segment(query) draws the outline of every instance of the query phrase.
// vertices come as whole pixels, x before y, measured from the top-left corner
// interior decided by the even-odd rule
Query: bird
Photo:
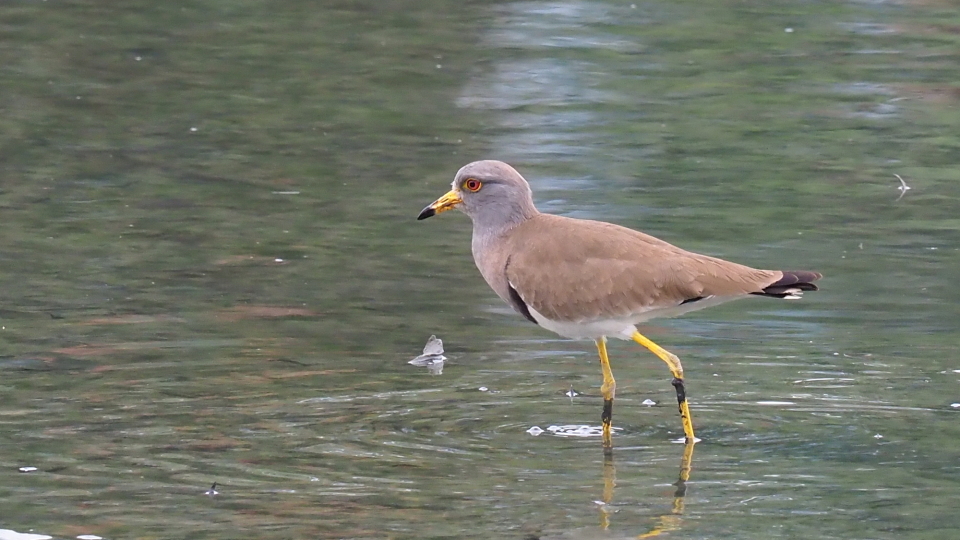
[[[679,358],[640,333],[635,325],[657,317],[674,316],[750,295],[795,300],[804,292],[819,290],[813,282],[823,277],[819,272],[756,269],[722,259],[687,251],[650,235],[612,223],[541,213],[536,209],[530,185],[518,171],[503,161],[481,160],[462,166],[455,176],[449,191],[419,212],[418,221],[455,208],[461,210],[472,220],[472,253],[479,272],[496,294],[526,319],[561,336],[574,339],[593,339],[598,350],[603,381],[600,389],[604,399],[601,416],[603,447],[612,447],[611,427],[616,385],[606,348],[607,338],[634,340],[665,362],[671,371],[686,444],[697,442],[686,394],[683,369]]]

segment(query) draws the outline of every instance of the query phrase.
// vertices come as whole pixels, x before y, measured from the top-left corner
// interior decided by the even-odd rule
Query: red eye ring
[[[478,180],[474,178],[468,178],[463,184],[464,188],[471,192],[476,192],[480,190],[483,184]]]

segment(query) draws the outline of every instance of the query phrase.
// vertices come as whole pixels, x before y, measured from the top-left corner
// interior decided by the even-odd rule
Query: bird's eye
[[[476,192],[480,190],[483,184],[478,180],[474,178],[468,178],[463,184],[464,188],[471,192]]]

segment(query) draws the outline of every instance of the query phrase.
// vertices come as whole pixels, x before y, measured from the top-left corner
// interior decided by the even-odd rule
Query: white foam
[[[27,533],[20,533],[16,531],[7,529],[0,529],[0,540],[52,540],[53,537],[48,535]]]

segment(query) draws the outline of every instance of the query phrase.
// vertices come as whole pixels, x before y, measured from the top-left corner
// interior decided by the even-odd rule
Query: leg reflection
[[[639,539],[655,537],[667,532],[678,530],[682,523],[681,517],[685,508],[684,499],[686,492],[686,483],[689,479],[691,471],[695,442],[688,440],[684,447],[678,480],[675,484],[676,488],[671,513],[659,516],[653,529],[635,537]],[[616,482],[616,473],[612,449],[605,447],[603,467],[603,479],[604,483],[602,500],[604,504],[600,506],[600,527],[604,530],[608,530],[612,509],[610,505],[612,501]]]
[[[604,504],[600,506],[600,526],[602,530],[607,530],[609,526],[609,518],[612,510],[609,505],[613,498],[614,490],[616,483],[616,472],[613,457],[613,453],[612,448],[604,447],[603,474],[603,478],[604,486],[601,500]]]
[[[637,536],[638,539],[649,538],[657,536],[666,532],[673,531],[679,529],[682,523],[681,517],[685,508],[684,498],[686,493],[686,483],[689,479],[692,466],[693,453],[695,442],[690,439],[687,439],[681,461],[680,471],[678,480],[675,484],[676,488],[674,495],[674,499],[671,513],[660,516],[657,520],[657,525],[650,531]]]

